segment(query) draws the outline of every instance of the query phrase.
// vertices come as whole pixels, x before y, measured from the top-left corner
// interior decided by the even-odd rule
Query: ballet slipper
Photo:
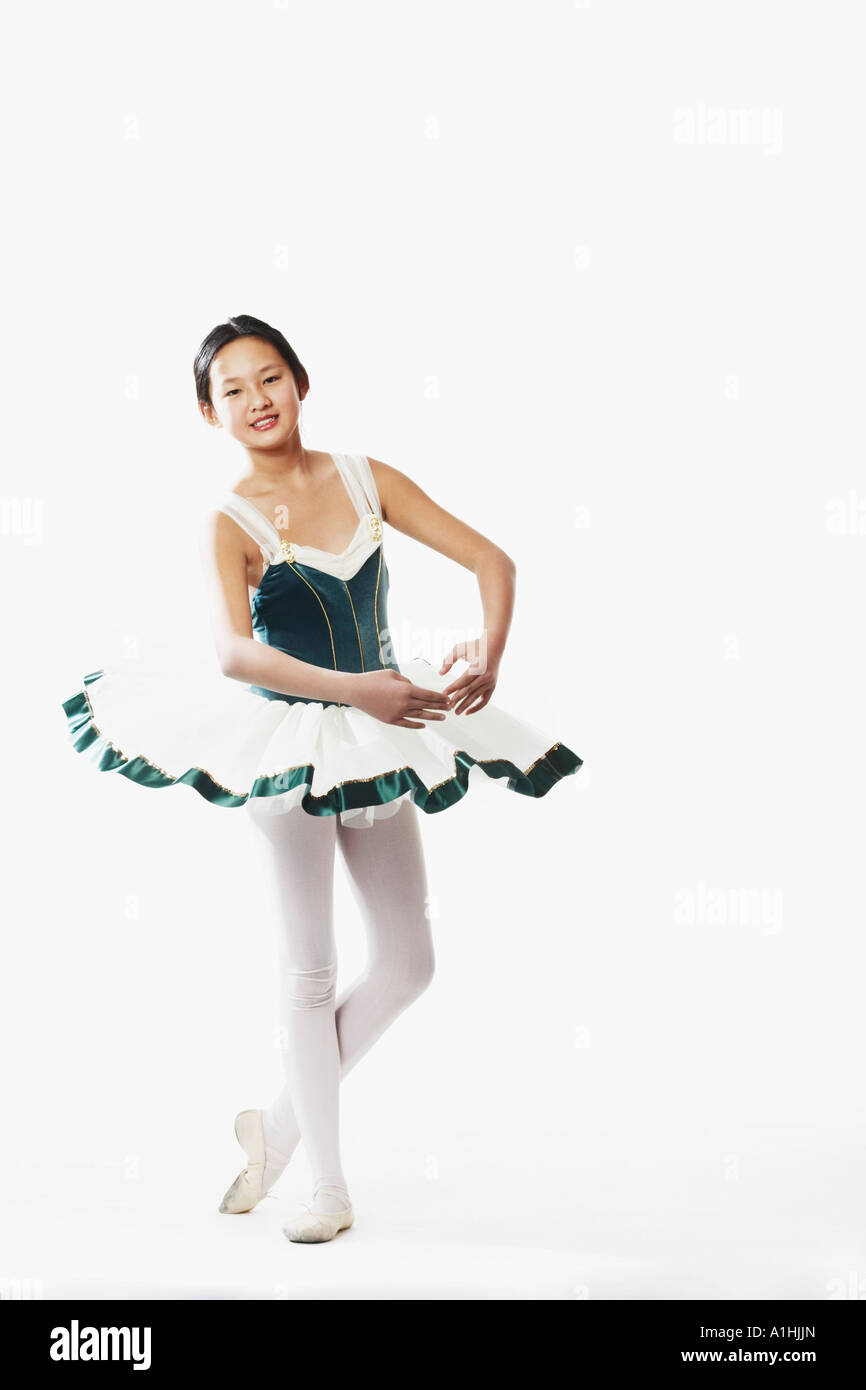
[[[238,1175],[223,1197],[219,1210],[224,1213],[244,1213],[252,1210],[265,1194],[263,1187],[266,1153],[261,1109],[248,1109],[239,1112],[235,1120],[235,1135],[248,1156],[248,1165]]]
[[[349,1201],[345,1209],[337,1212],[315,1212],[307,1207],[304,1213],[283,1227],[283,1232],[290,1241],[298,1243],[320,1243],[329,1241],[340,1231],[352,1226],[354,1218],[353,1209]],[[320,1190],[328,1192],[335,1190],[329,1188],[317,1189],[313,1201]],[[348,1198],[348,1194],[340,1189],[340,1195]]]

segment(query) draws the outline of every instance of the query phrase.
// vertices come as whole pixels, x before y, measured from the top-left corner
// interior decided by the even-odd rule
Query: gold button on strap
[[[371,529],[373,536],[376,540],[380,540],[382,537],[382,532],[381,523],[378,517],[374,513],[370,513],[367,519]]]
[[[295,552],[293,544],[290,541],[283,539],[280,543],[281,552],[285,560],[292,564],[295,558]]]

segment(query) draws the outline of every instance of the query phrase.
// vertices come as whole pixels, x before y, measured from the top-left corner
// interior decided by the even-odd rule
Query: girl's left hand
[[[439,674],[445,674],[456,661],[462,659],[469,663],[467,669],[444,689],[451,697],[451,712],[458,714],[477,712],[489,702],[497,683],[500,658],[495,658],[487,651],[485,639],[481,637],[466,642],[455,644],[443,660]]]

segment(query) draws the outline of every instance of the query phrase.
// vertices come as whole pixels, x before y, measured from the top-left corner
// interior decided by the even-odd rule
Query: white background
[[[866,529],[863,447],[863,90],[856,4],[758,3],[190,3],[42,5],[16,15],[6,65],[3,565],[6,582],[5,933],[3,980],[3,1287],[111,1297],[830,1298],[866,1296],[864,1229],[863,581]],[[282,1217],[309,1196],[303,1150],[268,1199],[243,1222],[216,1211],[243,1158],[231,1128],[237,1109],[269,1103],[281,1083],[273,912],[242,813],[212,806],[188,787],[152,791],[86,767],[67,742],[61,703],[126,643],[185,630],[192,644],[210,640],[196,535],[204,508],[246,471],[239,445],[200,421],[191,370],[198,343],[215,324],[245,312],[281,328],[311,374],[303,415],[306,446],[383,458],[516,558],[517,608],[495,700],[573,747],[586,765],[536,802],[480,777],[448,814],[423,816],[438,962],[437,979],[345,1081],[341,1125],[357,1223],[317,1260],[281,1236]],[[386,526],[397,653],[430,642],[434,660],[482,619],[474,577]],[[363,967],[361,924],[343,878],[338,878],[340,984]]]

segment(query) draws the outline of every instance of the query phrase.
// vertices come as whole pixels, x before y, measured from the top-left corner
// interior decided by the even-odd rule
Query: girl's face
[[[277,350],[267,340],[245,336],[234,340],[221,349],[214,358],[210,370],[212,408],[201,402],[202,413],[211,424],[220,425],[247,448],[270,450],[284,445],[298,426],[300,400],[294,375]]]

